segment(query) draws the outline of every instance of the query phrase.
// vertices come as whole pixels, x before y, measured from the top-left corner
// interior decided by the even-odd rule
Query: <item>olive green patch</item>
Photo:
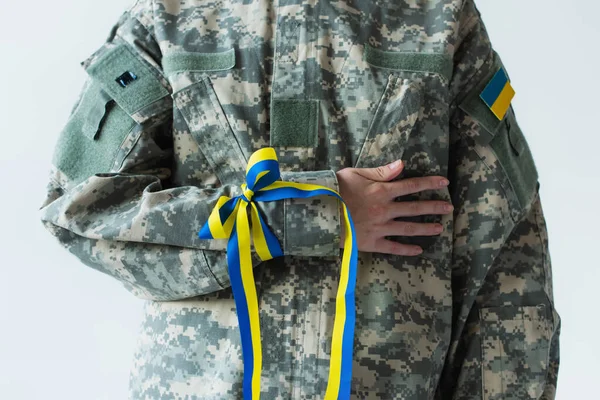
[[[318,134],[319,101],[315,99],[308,100],[294,99],[272,99],[270,119],[270,146],[277,146],[302,147],[316,147]]]
[[[531,151],[523,134],[516,121],[514,110],[510,107],[505,117],[506,123],[503,128],[498,131],[490,143],[490,144],[505,172],[509,181],[512,186],[522,208],[526,207],[530,202],[535,193],[535,189],[538,181],[538,172]]]
[[[230,69],[235,66],[235,55],[234,48],[223,52],[209,53],[178,52],[165,55],[162,60],[163,71],[168,75],[175,72],[182,71],[213,71]]]
[[[436,73],[448,80],[451,78],[453,71],[453,64],[452,59],[448,54],[438,53],[406,52],[381,50],[366,42],[363,56],[365,61],[373,66],[382,68],[415,72],[421,72]]]
[[[125,137],[136,124],[130,116],[112,100],[108,100],[97,82],[92,81],[85,90],[77,107],[72,114],[60,135],[53,156],[53,163],[65,174],[77,183],[82,181],[96,173],[110,171],[117,153]]]
[[[105,52],[98,60],[87,68],[88,74],[97,81],[101,83],[102,87],[117,103],[127,114],[132,115],[156,101],[169,94],[169,92],[146,64],[133,53],[126,44],[121,44]],[[125,72],[132,72],[137,77],[124,87],[117,81]]]

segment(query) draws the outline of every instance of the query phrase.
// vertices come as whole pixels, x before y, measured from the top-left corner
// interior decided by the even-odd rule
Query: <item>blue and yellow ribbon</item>
[[[266,147],[253,153],[246,168],[246,183],[241,185],[244,194],[232,198],[222,195],[198,234],[201,239],[228,239],[227,252],[228,268],[239,322],[244,364],[243,393],[246,400],[258,400],[260,396],[260,379],[262,367],[262,355],[258,303],[252,266],[250,232],[258,256],[264,261],[283,255],[279,242],[259,213],[255,201],[273,201],[291,198],[307,198],[322,195],[335,196],[342,202],[346,234],[336,304],[328,385],[324,396],[325,400],[345,400],[350,398],[352,371],[352,358],[355,318],[355,305],[354,296],[357,268],[357,258],[358,252],[354,227],[349,211],[338,192],[329,188],[318,185],[281,181],[278,161],[274,148]],[[247,214],[247,206],[250,205],[252,225],[250,228]]]

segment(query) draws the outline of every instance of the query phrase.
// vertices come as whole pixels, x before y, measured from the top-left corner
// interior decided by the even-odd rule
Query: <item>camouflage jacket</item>
[[[425,250],[419,257],[359,252],[352,399],[446,399],[461,400],[554,399],[559,361],[560,318],[554,306],[547,230],[539,195],[538,172],[512,106],[501,120],[492,114],[479,95],[503,63],[491,45],[481,17],[472,0],[392,1],[203,1],[139,0],[125,11],[106,40],[82,64],[88,78],[56,144],[46,198],[41,207],[41,221],[62,246],[88,266],[118,279],[134,295],[145,300],[144,318],[130,376],[130,399],[241,399],[242,357],[236,312],[227,274],[226,240],[200,240],[197,235],[220,195],[239,196],[248,157],[265,145],[276,148],[283,180],[314,183],[339,190],[335,172],[346,167],[374,167],[402,158],[407,166],[399,178],[433,175],[448,176],[450,186],[396,199],[402,201],[437,199],[454,203],[451,215],[402,218],[419,222],[440,222],[446,227],[439,236],[391,238],[400,242],[418,244]],[[322,399],[327,382],[335,300],[342,250],[340,246],[340,205],[333,196],[256,203],[281,244],[285,255],[262,263],[253,250],[263,348],[262,399]]]

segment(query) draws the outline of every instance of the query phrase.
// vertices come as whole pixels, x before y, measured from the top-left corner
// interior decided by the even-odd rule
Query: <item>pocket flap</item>
[[[176,72],[185,71],[214,71],[232,69],[235,65],[235,50],[232,48],[226,51],[209,53],[191,52],[176,52],[169,54],[164,54],[162,63],[165,74],[169,75]]]
[[[452,58],[448,54],[438,53],[411,52],[391,51],[387,51],[374,47],[368,43],[365,43],[364,55],[364,59],[367,63],[376,67],[403,71],[436,73],[439,74],[447,80],[451,78],[453,70]]]
[[[121,43],[111,47],[107,45],[92,57],[98,57],[91,63],[87,63],[86,72],[101,85],[103,90],[129,115],[133,115],[149,105],[168,95],[169,91],[161,82],[154,71],[124,43]]]

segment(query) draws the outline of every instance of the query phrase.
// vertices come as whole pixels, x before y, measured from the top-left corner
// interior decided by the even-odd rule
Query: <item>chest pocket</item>
[[[367,43],[364,48],[363,59],[370,67],[373,74],[387,74],[387,80],[367,132],[363,145],[355,163],[355,167],[375,167],[402,158],[416,123],[422,114],[422,109],[425,105],[427,91],[424,87],[423,76],[427,74],[437,74],[443,82],[447,82],[452,71],[451,59],[444,54],[413,52],[387,51],[376,48]]]
[[[385,164],[402,157],[409,138],[419,114],[421,103],[421,94],[415,83],[410,80],[391,73],[388,77],[386,86],[376,109],[365,139],[357,159],[355,167],[359,168],[374,167]]]
[[[188,174],[193,174],[205,168],[207,164],[222,184],[240,184],[245,178],[245,168],[247,160],[229,122],[213,87],[211,76],[227,74],[235,65],[235,53],[233,48],[227,51],[211,53],[177,53],[165,55],[163,59],[163,68],[173,86],[174,113],[175,135],[191,135],[203,157],[199,159],[195,158],[194,151],[189,149],[178,149],[179,156],[189,154],[185,160],[179,161],[190,170]],[[184,122],[186,126],[177,126],[179,122]],[[181,139],[181,143],[186,143],[185,139]],[[211,181],[204,178],[203,182]]]
[[[490,75],[483,79],[480,85],[463,100],[459,107],[478,123],[482,127],[481,133],[474,138],[478,146],[478,151],[487,165],[491,167],[504,189],[509,203],[513,220],[517,221],[530,206],[535,195],[538,182],[538,172],[530,148],[524,135],[518,124],[512,104],[501,121],[497,118],[479,96],[482,91],[491,78],[502,66],[499,56],[494,52],[494,63]]]
[[[364,141],[355,164],[356,168],[369,168],[381,166],[401,158],[406,164],[405,170],[393,180],[442,174],[447,161],[448,112],[447,93],[448,82],[452,73],[452,59],[445,54],[435,53],[388,51],[373,47],[366,43],[363,56],[375,81],[384,81],[385,85],[371,121]],[[424,248],[421,256],[436,260],[438,266],[451,252],[451,231],[447,228],[442,235],[434,236],[389,236],[388,239],[405,244],[414,244]],[[446,187],[438,190],[428,190],[395,198],[397,201],[409,201],[448,200],[450,196]],[[407,217],[399,217],[395,220],[410,222],[450,224],[451,215],[419,215]]]

